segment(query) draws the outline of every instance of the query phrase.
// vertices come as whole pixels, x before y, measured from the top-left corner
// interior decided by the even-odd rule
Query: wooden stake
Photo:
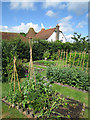
[[[30,60],[29,69],[30,79],[34,78],[35,84],[36,87],[36,82],[34,72],[33,62],[32,57],[32,46],[33,42],[32,44],[32,39],[29,40],[30,50]]]
[[[63,60],[64,60],[64,64],[65,66],[65,60],[64,59],[65,57],[65,50],[64,52],[64,56]]]
[[[83,51],[82,53],[81,62],[80,66],[82,67],[83,55]]]
[[[67,59],[68,49],[66,52],[66,65],[67,63]]]
[[[73,64],[74,66],[76,54],[76,50],[75,53]]]
[[[18,84],[19,91],[21,92],[20,85],[18,77],[17,69],[16,72],[16,73]]]
[[[86,71],[88,74],[88,62],[89,58],[87,61],[87,66]]]
[[[18,86],[20,93],[21,91],[19,82],[18,75],[16,68],[16,64],[14,63],[16,63],[16,59],[14,55],[14,61],[13,59],[14,65],[13,73],[14,72],[13,74],[12,72],[11,83],[12,85],[12,81],[14,77],[14,94],[15,92],[15,78],[17,77]]]
[[[14,55],[14,57],[14,94],[15,92],[15,65],[16,59]]]
[[[79,53],[78,64],[79,67],[80,57],[81,53]]]
[[[85,56],[85,52],[84,50],[84,54],[83,63],[83,70],[84,68],[84,62]]]
[[[71,61],[71,50],[70,53],[69,61]],[[71,62],[70,63],[71,65]]]

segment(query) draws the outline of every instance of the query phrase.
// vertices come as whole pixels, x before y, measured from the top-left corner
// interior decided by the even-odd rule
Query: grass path
[[[76,100],[78,100],[83,103],[85,103],[88,107],[88,93],[83,93],[85,92],[80,91],[70,88],[69,88],[65,86],[61,86],[56,84],[51,84],[53,85],[53,89],[56,91],[61,93],[62,94],[66,97],[72,98]]]

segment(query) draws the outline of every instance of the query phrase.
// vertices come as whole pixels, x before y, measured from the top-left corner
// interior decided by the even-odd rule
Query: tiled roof
[[[1,36],[2,34],[2,39],[5,40],[9,40],[13,38],[20,37],[23,41],[27,41],[27,39],[25,37],[18,33],[14,33],[6,32],[0,32]]]
[[[15,33],[5,32],[0,32],[1,35],[2,33],[2,39],[9,40],[13,38],[19,37],[24,41],[28,41],[28,38],[37,38],[45,40],[49,38],[56,29],[57,28],[53,28],[47,29],[45,30],[44,28],[39,32],[36,34],[33,28],[30,28],[26,36],[26,37],[23,36],[19,33]]]
[[[35,36],[36,34],[33,28],[30,28],[26,36],[27,38],[31,38]]]
[[[51,28],[46,30],[44,29],[43,29],[35,35],[35,38],[44,39],[45,40],[49,38],[55,30],[57,28]]]

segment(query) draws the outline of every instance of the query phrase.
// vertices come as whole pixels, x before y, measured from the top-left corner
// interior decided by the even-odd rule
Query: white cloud
[[[87,10],[88,12],[88,3],[86,2],[71,2],[67,4],[67,7],[68,11],[72,11],[76,13],[78,15],[80,15],[86,12]]]
[[[35,9],[34,2],[30,2],[30,0],[22,0],[21,2],[17,1],[18,2],[13,2],[13,0],[11,0],[10,7],[12,9],[24,9],[28,10],[29,9],[34,10]]]
[[[55,14],[52,10],[48,10],[46,13],[47,16],[51,17],[55,17],[56,16],[56,12]]]
[[[71,43],[75,41],[70,37],[73,37],[73,35],[71,34],[68,35],[65,35],[65,36],[67,40],[67,42],[71,42]]]
[[[34,24],[31,22],[26,24],[22,23],[20,25],[11,27],[5,26],[0,26],[0,31],[5,32],[15,32],[19,33],[22,32],[27,33],[30,27],[33,28],[34,28],[35,31],[38,32],[41,30],[42,26],[44,26],[41,22],[41,26],[37,25],[39,24]]]
[[[46,0],[45,4],[44,2],[43,4],[43,8],[50,8],[51,7],[56,8],[63,9],[67,8],[67,10],[75,13],[78,15],[80,15],[86,12],[87,10],[88,12],[88,0],[82,0],[84,1],[80,0],[76,1],[77,0],[70,1],[72,0],[63,1],[65,0],[51,0],[53,1],[49,0]],[[63,2],[67,2],[68,3],[63,3]]]
[[[50,0],[51,1],[48,0],[48,3],[47,0],[45,1],[47,2],[44,2],[42,6],[43,6],[43,8],[56,7],[58,6],[59,2],[55,1],[57,2],[53,2]]]
[[[61,3],[59,5],[59,9],[65,9],[67,6],[67,4]]]
[[[76,27],[77,28],[83,28],[85,24],[86,26],[87,22],[83,21],[81,21],[81,23],[80,21]]]
[[[72,23],[70,21],[72,18],[72,16],[68,16],[66,17],[65,17],[60,20],[59,21],[60,30],[61,30],[66,33],[69,32],[73,32],[74,30],[72,27]]]
[[[41,28],[44,28],[44,26],[42,22],[41,24]]]

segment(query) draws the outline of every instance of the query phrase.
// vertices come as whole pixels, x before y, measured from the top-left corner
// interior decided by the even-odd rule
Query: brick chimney
[[[56,28],[56,40],[59,40],[59,25],[57,23]]]
[[[45,30],[45,28],[42,28],[41,31]]]

